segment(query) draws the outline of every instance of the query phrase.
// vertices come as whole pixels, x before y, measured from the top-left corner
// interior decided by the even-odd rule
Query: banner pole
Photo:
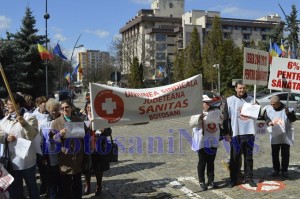
[[[17,115],[17,116],[21,116],[19,114],[19,112],[17,108],[16,103],[15,101],[9,85],[7,79],[3,68],[1,62],[0,63],[0,71],[5,84],[7,90],[9,94],[9,96],[14,108]]]

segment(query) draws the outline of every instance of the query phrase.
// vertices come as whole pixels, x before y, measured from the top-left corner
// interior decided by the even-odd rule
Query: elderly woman
[[[36,168],[36,156],[34,146],[32,141],[28,151],[28,152],[24,159],[16,154],[15,146],[17,139],[23,138],[28,140],[33,141],[38,132],[38,123],[35,117],[30,113],[26,112],[26,109],[23,108],[25,101],[22,96],[17,94],[12,94],[16,104],[16,111],[9,96],[5,100],[9,113],[0,123],[0,143],[8,143],[9,152],[12,163],[13,169],[12,173],[14,180],[10,187],[9,191],[11,198],[16,199],[22,198],[23,194],[23,180],[24,178],[27,187],[30,198],[33,199],[39,198],[38,189],[35,176]],[[19,114],[16,113],[17,110]]]
[[[42,146],[43,152],[43,159],[46,160],[46,172],[48,181],[47,182],[48,186],[47,188],[49,195],[50,199],[60,198],[61,190],[62,190],[61,185],[61,178],[59,170],[57,155],[57,150],[55,142],[53,139],[53,135],[51,131],[49,132],[51,125],[52,121],[60,117],[61,116],[60,111],[60,104],[57,100],[53,98],[49,98],[45,105],[45,107],[49,114],[47,118],[44,119],[41,123],[41,130],[43,133],[43,148]]]
[[[61,174],[62,190],[62,198],[69,199],[82,198],[82,192],[81,175],[84,153],[83,146],[83,138],[66,138],[68,132],[66,128],[66,124],[70,122],[83,122],[83,119],[78,117],[73,114],[73,105],[69,100],[65,100],[61,102],[61,116],[53,121],[52,120],[51,129],[56,129],[58,132],[54,137],[55,140],[61,143],[61,150],[58,154],[58,159],[59,169]]]

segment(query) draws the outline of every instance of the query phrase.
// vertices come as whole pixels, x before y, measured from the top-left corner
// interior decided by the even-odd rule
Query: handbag
[[[112,137],[110,134],[110,142],[108,142],[105,136],[101,136],[98,139],[100,138],[101,139],[100,144],[100,148],[98,145],[97,149],[98,149],[97,151],[99,155],[99,157],[102,161],[113,162],[117,162],[118,160],[118,145],[115,143],[114,142]],[[104,137],[105,137],[105,141],[103,141]]]
[[[112,162],[118,162],[118,145],[115,143],[114,142],[112,137],[110,134],[111,142],[111,147],[112,145],[110,152],[111,153],[110,156],[109,160],[107,161]]]
[[[1,157],[0,158],[0,164],[2,164],[2,165],[6,170],[8,173],[13,174],[13,168],[12,163],[10,157],[8,145],[8,142],[6,138],[5,143],[5,148],[3,153]]]

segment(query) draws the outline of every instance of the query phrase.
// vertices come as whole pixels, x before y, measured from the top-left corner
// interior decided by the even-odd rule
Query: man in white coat
[[[241,109],[245,103],[253,103],[253,98],[247,95],[246,90],[246,85],[241,81],[237,81],[235,87],[236,94],[228,98],[225,103],[224,110],[224,123],[223,121],[224,132],[227,138],[230,142],[230,162],[229,166],[230,170],[230,181],[227,187],[231,188],[238,185],[238,175],[240,172],[240,166],[241,156],[243,153],[244,159],[244,169],[245,183],[249,184],[252,187],[256,187],[257,185],[253,180],[253,151],[255,138],[256,126],[256,119],[245,116],[241,114]]]
[[[286,107],[280,100],[278,96],[272,96],[270,100],[271,106],[267,107],[265,115],[265,120],[268,126],[269,126],[271,147],[272,152],[272,156],[273,172],[270,174],[274,177],[278,177],[281,171],[282,177],[288,178],[288,171],[290,152],[290,147],[293,143],[294,133],[293,128],[291,123],[296,121],[296,116],[293,110]],[[281,163],[280,165],[279,154],[281,149]]]

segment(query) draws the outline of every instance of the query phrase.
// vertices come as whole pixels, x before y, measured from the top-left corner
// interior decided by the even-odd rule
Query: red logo
[[[95,98],[94,103],[95,110],[99,117],[100,117],[108,121],[108,123],[114,123],[120,120],[122,117],[124,113],[124,103],[121,97],[117,96],[119,95],[114,94],[112,90],[103,90],[97,94]]]
[[[216,124],[215,123],[211,123],[207,125],[207,129],[206,130],[211,133],[215,133],[217,131]]]

